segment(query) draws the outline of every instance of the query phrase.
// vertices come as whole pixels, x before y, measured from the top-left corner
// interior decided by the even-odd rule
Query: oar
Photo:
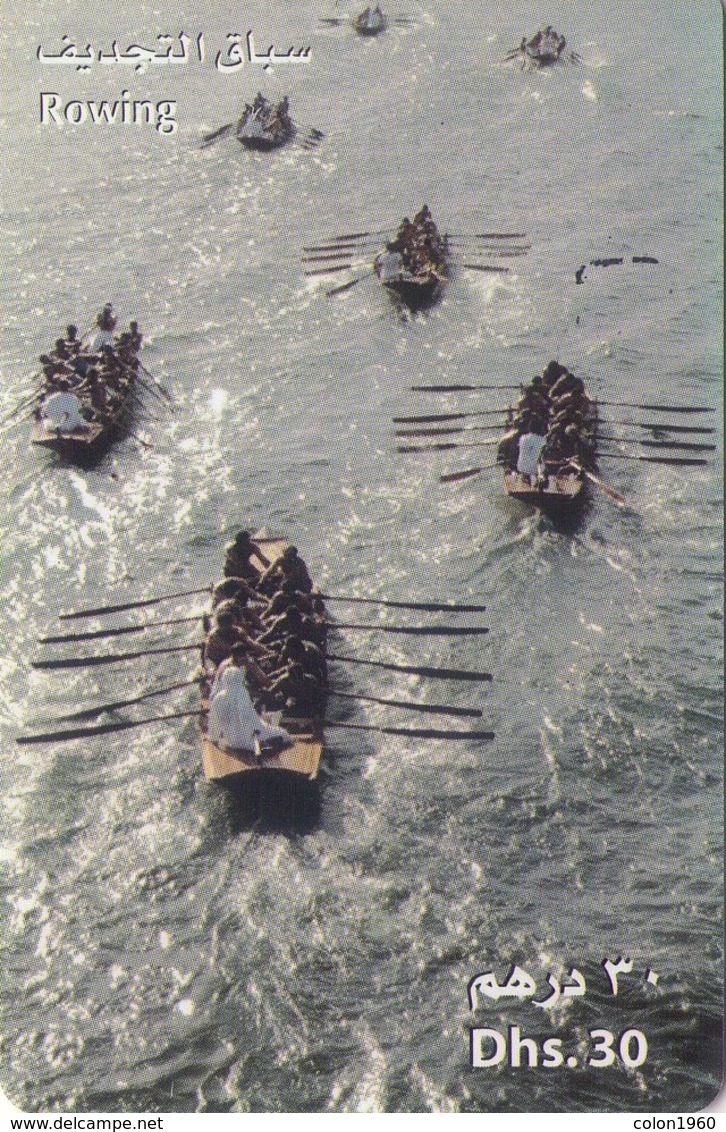
[[[369,731],[383,734],[415,738],[454,740],[489,741],[495,738],[495,733],[488,731],[477,731],[463,732],[433,729],[415,729],[335,722],[336,723],[326,723],[326,729],[345,729],[363,731]]]
[[[390,671],[395,671],[435,678],[481,682],[490,682],[493,678],[490,673],[482,673],[464,670],[429,667],[400,665],[387,662],[375,661],[337,655],[328,653],[327,657],[328,661],[356,664],[377,667]]]
[[[451,441],[418,446],[398,446],[396,450],[400,453],[420,453],[477,447],[483,447],[499,443],[501,439],[498,437],[488,438],[478,442],[470,442],[462,443]]]
[[[657,448],[668,448],[695,451],[715,451],[717,445],[702,443],[693,443],[681,441],[675,441],[651,439],[629,439],[621,437],[603,435],[599,435],[598,440],[608,441],[617,443],[638,444],[644,447]]]
[[[35,390],[32,394],[27,396],[7,415],[0,421],[0,425],[4,425],[16,417],[20,413],[34,405],[39,397],[39,391]]]
[[[484,627],[458,626],[435,626],[427,627],[391,626],[383,624],[361,624],[330,622],[331,627],[337,629],[357,630],[383,632],[425,636],[473,636],[487,634],[490,630]]]
[[[154,384],[155,388],[158,389],[168,404],[171,404],[172,400],[171,396],[167,390],[149,370],[139,361],[139,367],[151,380]]]
[[[346,263],[338,266],[334,266],[318,269],[306,270],[303,274],[308,277],[336,273],[346,270],[352,270],[361,265],[361,264]]]
[[[510,407],[467,412],[405,417],[393,417],[393,423],[400,424],[418,424],[435,423],[440,421],[459,420],[485,415],[500,416],[508,412]]]
[[[331,297],[337,294],[341,293],[350,289],[363,280],[369,278],[376,273],[372,272],[368,272],[343,285],[334,288],[325,292],[325,297]]]
[[[457,472],[449,473],[439,476],[440,483],[455,482],[469,478],[479,474],[484,471],[494,469],[500,465],[495,464],[490,465],[462,470]]]
[[[95,639],[99,639],[132,633],[136,633],[159,627],[191,622],[200,620],[204,616],[203,612],[196,615],[173,619],[147,623],[139,625],[118,627],[109,629],[73,634],[42,637],[38,639],[39,643],[44,644],[67,643]]]
[[[152,698],[180,689],[188,687],[195,684],[199,684],[204,677],[200,676],[182,682],[176,683],[161,689],[147,692],[133,698],[104,704],[97,707],[85,709],[66,715],[58,717],[57,722],[62,722],[94,718],[102,714],[139,703]]]
[[[56,732],[17,737],[15,742],[22,745],[66,741],[126,730],[145,725],[150,723],[200,715],[200,709],[147,718],[139,721],[128,721],[96,725],[89,727],[63,730]]]
[[[86,617],[106,615],[124,611],[129,609],[145,607],[155,605],[167,600],[204,593],[211,593],[212,586],[207,586],[186,591],[182,591],[154,598],[95,608],[84,609],[59,615],[60,620],[76,619]]]
[[[76,657],[53,660],[31,662],[31,668],[36,669],[57,669],[81,667],[92,667],[155,655],[165,654],[202,648],[203,641],[191,644],[161,648],[123,654],[115,654],[86,657]]]
[[[424,713],[450,715],[454,717],[481,717],[483,713],[480,709],[459,707],[450,705],[430,704],[387,699],[350,693],[328,689],[327,694],[336,698],[341,698],[390,706]]]
[[[465,263],[460,266],[464,269],[475,270],[482,272],[497,273],[508,273],[510,269],[508,267],[489,265],[480,265],[468,263]]]
[[[412,391],[441,392],[480,391],[480,390],[493,391],[508,391],[513,390],[517,391],[522,389],[523,385],[478,385],[453,384],[449,385],[415,385],[410,387]]]
[[[406,430],[396,430],[394,435],[397,437],[421,437],[438,436],[479,432],[491,432],[495,431],[501,435],[502,430],[501,425],[494,425],[488,426],[465,426],[441,428],[416,429]]]
[[[606,406],[627,407],[648,411],[674,412],[689,413],[697,413],[714,412],[715,410],[710,407],[700,407],[677,405],[662,405],[631,403],[615,401],[608,401],[597,399],[597,404]]]
[[[716,429],[712,427],[676,425],[668,422],[641,422],[620,420],[616,420],[605,418],[599,418],[600,422],[604,424],[637,427],[641,429],[660,432],[673,432],[689,434],[700,434],[707,435],[716,433]]]
[[[590,470],[572,461],[570,465],[582,474],[619,505],[624,506],[628,505],[626,498],[597,476]]]
[[[220,140],[235,131],[237,123],[235,122],[223,126],[216,130],[204,136],[200,148],[205,148]]]
[[[422,610],[432,612],[456,612],[477,613],[486,611],[486,606],[482,605],[456,604],[450,603],[408,602],[365,597],[319,594],[324,601],[335,601],[381,605],[387,607]]]
[[[635,461],[664,464],[675,466],[707,466],[709,462],[705,459],[698,459],[679,457],[660,457],[619,453],[603,452],[599,454],[604,458],[611,458],[626,459]]]

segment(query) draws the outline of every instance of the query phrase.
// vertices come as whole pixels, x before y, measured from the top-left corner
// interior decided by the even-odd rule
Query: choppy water
[[[2,661],[4,965],[2,1087],[26,1110],[497,1111],[698,1109],[720,1082],[722,857],[721,454],[693,470],[604,460],[602,473],[633,505],[623,512],[597,494],[577,527],[565,532],[502,498],[497,474],[441,486],[438,474],[481,461],[479,451],[402,457],[394,451],[392,416],[498,406],[504,394],[413,395],[411,383],[527,380],[553,356],[567,362],[602,399],[713,405],[721,422],[722,109],[720,5],[653,2],[626,9],[563,0],[551,14],[530,2],[405,7],[419,22],[370,42],[316,25],[326,6],[291,3],[237,5],[120,3],[111,16],[74,1],[27,10],[12,4],[4,29],[3,412],[28,388],[33,361],[71,318],[84,328],[107,299],[149,334],[143,362],[173,388],[175,411],[137,426],[150,449],[128,439],[94,470],[71,469],[28,449],[27,425],[5,432],[2,590],[8,636]],[[250,827],[226,797],[202,783],[195,722],[161,723],[83,743],[17,748],[15,735],[73,709],[181,680],[193,662],[171,658],[60,675],[28,669],[59,610],[203,586],[219,575],[223,542],[239,527],[266,525],[294,538],[317,580],[332,592],[487,602],[488,638],[454,640],[351,633],[336,650],[363,657],[491,670],[492,685],[441,683],[352,666],[333,675],[349,691],[482,707],[497,740],[484,746],[329,731],[319,820],[312,830]],[[431,313],[404,320],[371,279],[328,301],[325,281],[303,279],[300,247],[338,232],[392,226],[426,202],[448,231],[527,230],[533,248],[501,278],[459,273]],[[283,48],[313,44],[312,66],[223,76],[208,64],[130,78],[101,67],[87,77],[36,62],[38,43],[53,51],[64,33],[83,45],[204,31],[209,50],[248,25]],[[123,85],[152,98],[178,98],[179,133],[164,139],[150,129],[38,126],[38,91],[62,90],[66,97],[117,97]],[[258,88],[289,95],[298,122],[327,132],[322,147],[254,157],[230,140],[200,152],[200,134],[230,120]],[[561,1036],[578,1069],[469,1068],[469,1028],[516,1026],[532,1037]],[[468,980],[492,968],[502,980],[516,962],[546,988],[547,974],[581,970],[589,992],[547,1011],[506,1000],[469,1013]],[[562,29],[584,64],[534,75],[500,64],[506,51],[548,19]],[[641,1029],[650,1047],[640,1068],[584,1069],[586,1031]],[[430,725],[430,718],[331,701],[330,717],[372,724]],[[589,270],[581,288],[573,272],[594,257],[655,255],[659,265]],[[600,963],[630,955],[635,968],[613,998]],[[169,712],[193,707],[192,692],[168,698]],[[196,629],[179,630],[153,643],[193,641]]]

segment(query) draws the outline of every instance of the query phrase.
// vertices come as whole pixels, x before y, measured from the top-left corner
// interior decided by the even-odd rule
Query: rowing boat
[[[203,768],[206,781],[232,789],[265,787],[269,788],[270,780],[277,780],[276,785],[282,789],[287,786],[305,796],[315,797],[323,742],[322,718],[289,717],[283,712],[279,717],[279,724],[293,735],[293,743],[286,747],[263,747],[259,755],[254,751],[234,749],[224,750],[209,739],[204,722],[201,735]],[[278,560],[289,545],[285,539],[269,537],[263,531],[253,535],[253,541],[270,564]],[[263,695],[255,705],[264,718],[265,704]],[[206,720],[207,698],[203,692],[202,719]],[[253,564],[265,569],[264,559],[258,558]]]
[[[295,128],[288,112],[288,101],[286,97],[275,105],[268,101],[262,94],[258,93],[252,105],[247,104],[237,126],[236,135],[241,144],[247,148],[262,151],[268,151],[283,145],[294,136]]]
[[[510,409],[510,423],[498,451],[498,460],[505,465],[503,484],[506,496],[555,515],[568,512],[585,499],[588,474],[595,471],[594,440],[597,423],[597,405],[588,396],[581,381],[555,361],[545,368],[544,374],[523,388],[517,407]]]
[[[520,60],[522,68],[543,68],[554,65],[562,59],[566,44],[566,38],[549,25],[539,30],[531,39],[523,37],[519,47],[509,52],[507,56],[507,61],[517,58]],[[576,52],[570,52],[569,60],[574,63],[582,61]]]
[[[103,454],[113,441],[123,435],[132,421],[135,406],[138,402],[137,349],[129,346],[127,342],[120,344],[125,336],[118,336],[103,351],[93,352],[82,349],[61,365],[62,369],[46,379],[46,384],[36,399],[31,442],[35,446],[52,449],[68,460],[81,464],[93,462]],[[52,395],[64,391],[79,411],[75,416],[83,418],[83,423],[74,422],[74,427],[64,428],[61,420],[45,411]]]
[[[441,235],[425,204],[411,222],[406,217],[400,224],[396,235],[376,257],[374,264],[374,271],[382,285],[394,293],[413,311],[431,305],[440,295],[448,277],[449,253],[447,237]]]
[[[370,37],[375,36],[382,32],[387,27],[387,18],[377,4],[375,7],[367,6],[359,15],[354,18],[353,23],[355,29],[359,34]]]

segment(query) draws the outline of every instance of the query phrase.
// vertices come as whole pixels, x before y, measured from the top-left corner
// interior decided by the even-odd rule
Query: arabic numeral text
[[[637,1068],[645,1062],[648,1052],[648,1042],[642,1031],[635,1029],[629,1029],[623,1032],[618,1039],[617,1054],[613,1048],[616,1037],[612,1032],[604,1029],[590,1030],[590,1037],[594,1042],[593,1052],[587,1061],[589,1065],[595,1067],[606,1067],[612,1065],[618,1056],[623,1065],[629,1068]]]

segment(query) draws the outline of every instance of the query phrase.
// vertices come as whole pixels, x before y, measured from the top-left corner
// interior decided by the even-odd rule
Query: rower
[[[322,690],[318,682],[311,674],[307,673],[299,663],[291,662],[280,672],[273,674],[276,678],[269,688],[268,697],[270,703],[302,717],[310,717],[320,713],[323,699]]]
[[[304,561],[300,558],[296,547],[288,546],[280,557],[268,567],[259,579],[257,587],[260,592],[268,594],[277,589],[279,584],[285,580],[293,581],[296,589],[304,593],[310,593],[313,588],[313,584]]]
[[[247,530],[240,530],[233,541],[225,549],[225,556],[223,570],[225,577],[234,577],[246,579],[256,585],[260,579],[260,570],[252,564],[251,559],[252,555],[256,555],[263,565],[270,566],[269,560],[262,554],[257,546],[252,540]]]

